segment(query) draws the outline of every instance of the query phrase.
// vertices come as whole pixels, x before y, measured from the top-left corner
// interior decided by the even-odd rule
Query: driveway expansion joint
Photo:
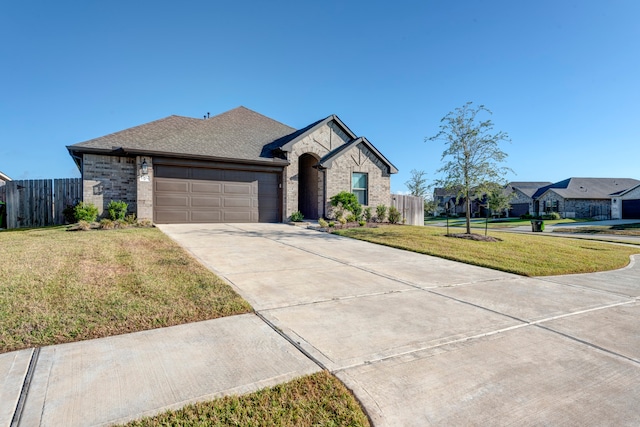
[[[10,426],[15,427],[19,426],[22,415],[29,390],[40,352],[40,347],[32,348],[29,364],[24,378],[19,397],[11,422]]]

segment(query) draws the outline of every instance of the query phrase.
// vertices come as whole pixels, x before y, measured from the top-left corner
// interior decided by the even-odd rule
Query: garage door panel
[[[179,211],[163,210],[161,211],[156,211],[155,216],[155,222],[162,223],[186,223],[190,222],[189,219],[189,212],[185,210]]]
[[[195,208],[198,207],[215,207],[217,208],[222,207],[222,198],[218,196],[219,197],[207,197],[191,196],[191,206]]]
[[[251,211],[228,211],[224,210],[223,213],[224,222],[257,222],[252,220],[253,216]]]
[[[154,181],[154,220],[159,223],[181,223],[248,222],[276,222],[280,220],[279,174],[268,172],[206,169],[193,167],[163,167],[159,166]]]
[[[223,190],[223,186],[222,183],[216,182],[205,182],[197,181],[192,183],[191,188],[191,193],[199,193],[218,194],[222,194]]]
[[[223,190],[224,194],[245,195],[252,195],[252,187],[250,183],[225,183],[223,186]]]
[[[155,206],[158,207],[185,207],[185,208],[189,206],[189,198],[185,196],[167,194],[163,196],[158,196],[155,201]]]
[[[156,180],[155,187],[156,191],[165,192],[174,192],[183,193],[188,191],[188,185],[189,185],[187,181],[167,180]]]

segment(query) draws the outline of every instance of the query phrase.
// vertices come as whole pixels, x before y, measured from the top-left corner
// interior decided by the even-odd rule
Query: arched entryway
[[[318,194],[319,188],[318,170],[312,166],[317,164],[319,159],[310,153],[306,153],[299,156],[298,167],[298,210],[303,214],[305,219],[319,219],[318,204]]]

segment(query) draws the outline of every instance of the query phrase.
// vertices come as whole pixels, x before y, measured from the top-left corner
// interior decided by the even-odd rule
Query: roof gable
[[[528,197],[533,197],[536,192],[541,188],[553,184],[550,182],[509,182],[505,188],[508,190],[518,190],[522,193]]]
[[[338,147],[331,151],[321,158],[318,164],[321,168],[330,168],[334,160],[350,150],[349,149],[356,146],[361,143],[381,161],[389,168],[389,173],[394,174],[398,172],[397,168],[390,162],[364,137],[360,137]]]
[[[350,139],[356,139],[357,137],[336,115],[332,115],[317,121],[291,134],[286,136],[278,141],[273,141],[277,143],[273,148],[286,152],[290,152],[294,144],[320,128],[332,122],[336,124]]]

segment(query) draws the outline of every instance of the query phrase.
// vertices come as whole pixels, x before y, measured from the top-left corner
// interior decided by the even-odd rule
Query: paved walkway
[[[639,425],[637,402],[640,397],[640,334],[636,325],[640,309],[640,262],[615,272],[539,278],[526,278],[281,224],[245,224],[237,225],[166,225],[159,227],[212,270],[229,281],[253,306],[257,313],[95,340],[0,355],[0,425],[9,425],[17,403],[24,402],[20,425],[108,425],[226,394],[247,392],[326,368],[339,377],[356,394],[377,426],[536,424],[541,425]],[[28,391],[25,399],[20,400],[21,390]]]

